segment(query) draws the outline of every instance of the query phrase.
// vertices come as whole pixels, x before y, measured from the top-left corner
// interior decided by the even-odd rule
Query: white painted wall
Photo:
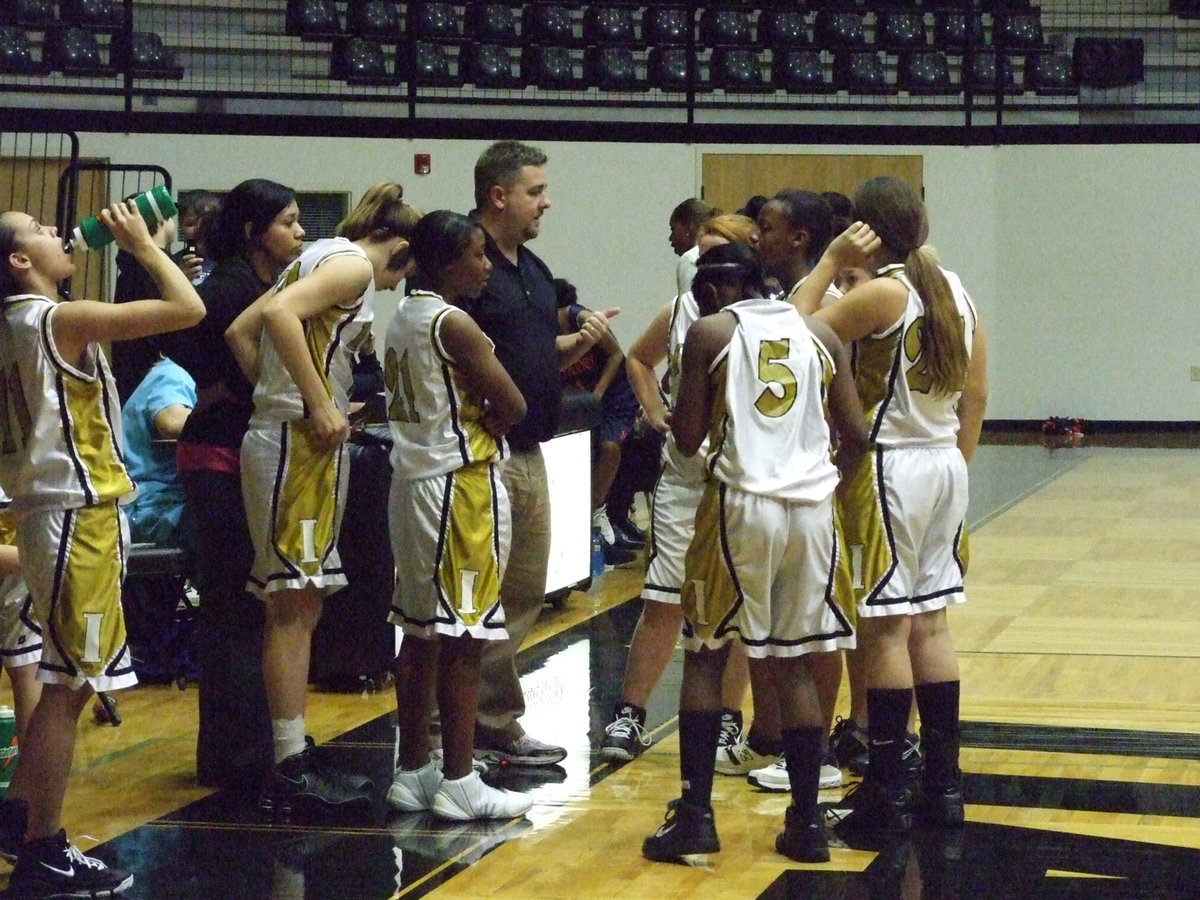
[[[1189,381],[1190,365],[1200,365],[1200,313],[1189,289],[1200,282],[1200,257],[1191,246],[1200,214],[1200,147],[1187,145],[944,147],[809,147],[545,142],[552,201],[534,248],[557,274],[575,281],[585,304],[623,307],[613,329],[627,345],[673,292],[675,259],[667,243],[667,216],[676,202],[699,192],[700,156],[705,152],[922,153],[932,240],[947,266],[959,272],[983,311],[990,344],[991,397],[988,418],[1038,419],[1053,414],[1099,419],[1197,421],[1200,384]],[[472,205],[472,167],[485,141],[81,134],[81,153],[119,163],[159,163],[171,171],[177,187],[228,188],[247,177],[269,177],[301,190],[349,190],[355,199],[373,182],[391,177],[404,183],[407,197],[426,210],[444,207],[465,211]],[[432,153],[432,175],[413,175],[413,153]],[[387,320],[391,307],[385,303],[378,313]]]

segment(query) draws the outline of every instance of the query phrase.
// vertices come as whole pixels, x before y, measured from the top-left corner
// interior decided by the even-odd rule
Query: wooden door
[[[882,175],[893,175],[908,181],[923,197],[923,159],[922,155],[782,154],[704,154],[702,161],[702,195],[705,202],[725,212],[735,212],[753,195],[772,196],[783,188],[796,188],[821,192],[836,191],[851,197],[858,186],[869,178]]]

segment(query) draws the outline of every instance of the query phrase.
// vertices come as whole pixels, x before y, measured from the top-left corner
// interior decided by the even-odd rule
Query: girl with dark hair
[[[495,465],[509,453],[502,435],[526,414],[526,401],[494,354],[492,344],[472,318],[457,307],[462,299],[480,297],[491,270],[481,226],[458,214],[440,209],[422,218],[413,235],[413,255],[424,289],[402,300],[386,336],[384,371],[393,444],[389,522],[398,576],[390,620],[405,631],[395,669],[400,761],[386,800],[391,808],[406,811],[431,810],[436,817],[453,820],[506,819],[525,814],[533,803],[527,796],[487,786],[472,766],[483,642],[508,638],[499,590],[509,551],[511,530],[510,504]],[[434,690],[441,715],[443,762],[431,758],[427,733]]]
[[[244,591],[253,551],[246,527],[241,488],[240,446],[252,412],[252,388],[224,339],[225,330],[247,306],[269,289],[277,273],[300,254],[304,235],[293,190],[265,179],[251,179],[230,190],[214,224],[210,251],[218,264],[198,289],[209,312],[199,327],[175,334],[164,349],[166,354],[186,370],[196,381],[197,401],[177,443],[177,464],[195,525],[197,586],[201,596],[195,639],[200,680],[197,776],[202,785],[256,790],[271,761],[271,740],[259,661],[263,623],[262,604]]]
[[[325,597],[348,584],[337,550],[349,484],[348,409],[354,354],[370,332],[376,291],[395,289],[409,272],[409,238],[421,214],[404,201],[399,183],[385,182],[372,186],[337,230],[337,237],[315,241],[279,275],[274,288],[241,313],[224,335],[247,378],[254,381],[253,412],[241,446],[242,492],[254,554],[246,589],[264,601],[266,613],[261,652],[266,699],[270,717],[274,762],[260,801],[263,811],[283,813],[371,809],[370,780],[319,768],[306,744],[305,713],[312,634],[320,618]]]
[[[848,476],[844,494],[846,536],[855,564],[861,654],[866,666],[869,751],[867,775],[859,788],[842,801],[844,830],[905,831],[911,826],[914,808],[902,753],[914,689],[921,722],[922,776],[914,812],[934,825],[961,826],[964,816],[959,759],[959,669],[947,622],[947,607],[964,601],[967,465],[978,443],[987,394],[986,348],[979,314],[957,275],[941,269],[924,244],[929,233],[925,207],[911,186],[899,179],[885,176],[867,181],[854,196],[854,209],[861,220],[834,241],[804,286],[813,301],[841,268],[866,263],[876,276],[818,314],[845,341],[855,341],[855,380],[877,447]]]
[[[123,443],[115,383],[100,344],[135,339],[193,325],[204,317],[204,306],[186,277],[153,240],[134,204],[118,203],[100,213],[100,221],[114,233],[120,250],[130,253],[149,274],[160,298],[113,304],[90,300],[59,302],[57,285],[76,268],[55,228],[43,226],[25,212],[0,214],[0,358],[4,365],[5,401],[0,419],[0,478],[18,517],[17,544],[36,619],[43,624],[45,637],[39,675],[44,687],[21,748],[21,763],[0,816],[4,846],[20,848],[8,891],[14,896],[109,896],[127,889],[134,876],[84,855],[68,841],[60,819],[74,752],[78,718],[96,691],[116,690],[136,683],[128,649],[120,596],[130,536],[121,507],[136,491],[122,460]]]
[[[832,211],[824,199],[815,192],[784,188],[762,207],[757,216],[757,224],[761,235],[757,250],[762,265],[768,274],[778,280],[786,294],[787,299],[795,304],[796,290],[828,245],[831,235]],[[808,309],[797,306],[801,314],[809,314],[817,308]]]

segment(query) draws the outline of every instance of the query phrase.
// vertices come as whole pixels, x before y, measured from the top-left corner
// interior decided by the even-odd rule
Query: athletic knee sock
[[[803,821],[810,821],[817,805],[820,767],[825,747],[825,734],[822,726],[803,728],[784,728],[781,737],[793,804],[803,817]]]
[[[891,786],[898,785],[903,781],[902,755],[912,700],[912,689],[906,688],[886,689],[873,688],[868,690],[869,777],[876,782]]]
[[[951,783],[958,778],[960,730],[959,717],[960,689],[961,681],[950,681],[915,685],[915,691],[922,728],[921,738],[926,784],[943,785]]]
[[[682,799],[689,804],[706,810],[710,808],[715,765],[715,754],[721,723],[721,713],[719,709],[707,710],[681,710],[679,716],[680,765],[682,784]]]
[[[271,724],[274,747],[275,762],[278,764],[289,757],[301,752],[306,748],[305,733],[305,723],[303,715],[292,719],[274,719]]]

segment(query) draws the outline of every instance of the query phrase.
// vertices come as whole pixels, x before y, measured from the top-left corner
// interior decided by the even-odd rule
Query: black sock
[[[899,785],[903,779],[902,756],[909,715],[911,711],[913,690],[908,688],[883,689],[873,688],[868,690],[869,775],[873,780],[886,785]]]
[[[621,718],[629,718],[635,720],[639,725],[644,727],[646,720],[646,709],[630,702],[622,700],[614,704],[613,713],[613,720]]]
[[[682,783],[682,799],[691,805],[707,810],[711,808],[711,797],[715,766],[715,750],[720,733],[721,713],[719,709],[707,710],[680,710],[679,717],[680,768]]]
[[[941,784],[957,779],[959,764],[959,722],[960,680],[916,685],[915,692],[921,720],[922,742],[926,780],[932,784]]]
[[[816,808],[819,785],[820,767],[825,745],[824,729],[818,726],[806,728],[784,728],[781,735],[791,792],[792,803],[802,815],[804,821],[809,821]]]
[[[755,730],[753,723],[746,738],[747,745],[755,752],[761,755],[778,756],[783,753],[783,745],[781,739],[777,738],[773,740],[764,738],[761,733]]]

